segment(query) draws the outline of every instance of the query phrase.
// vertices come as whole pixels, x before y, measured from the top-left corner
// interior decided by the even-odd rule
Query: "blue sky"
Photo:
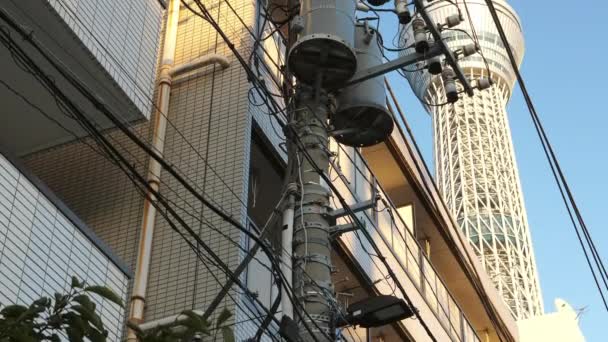
[[[608,68],[600,61],[608,56],[604,23],[608,7],[605,2],[593,1],[573,4],[562,0],[547,1],[509,0],[522,19],[526,44],[526,52],[521,70],[533,100],[600,253],[605,259],[608,255],[608,234],[605,217],[608,210],[604,196],[608,191],[606,172],[608,165],[607,139],[608,115],[604,102],[608,97]],[[581,315],[581,327],[588,342],[604,341],[608,315],[603,306],[554,183],[519,88],[516,88],[508,109],[513,138],[536,256],[546,312],[554,311],[553,301],[557,296],[565,299],[577,309],[584,309]],[[406,81],[393,74],[389,76],[427,160],[432,162],[431,120],[413,96]],[[394,34],[390,20],[384,14],[380,29],[386,39]]]

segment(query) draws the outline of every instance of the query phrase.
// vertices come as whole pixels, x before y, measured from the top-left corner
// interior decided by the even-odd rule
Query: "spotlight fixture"
[[[347,310],[347,319],[337,322],[338,327],[349,325],[357,325],[366,328],[377,327],[397,322],[407,318],[412,317],[415,313],[412,308],[407,305],[402,299],[393,296],[385,295],[370,297],[350,305]]]

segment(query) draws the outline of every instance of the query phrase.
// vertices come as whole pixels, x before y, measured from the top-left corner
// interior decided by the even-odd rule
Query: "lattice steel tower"
[[[543,310],[540,290],[533,251],[506,110],[516,79],[509,62],[508,56],[499,36],[484,0],[465,0],[484,55],[487,59],[492,80],[496,83],[489,89],[475,92],[475,96],[469,97],[464,93],[456,104],[440,105],[446,102],[446,97],[440,76],[432,76],[427,72],[405,72],[417,96],[427,102],[427,108],[433,119],[436,180],[448,206],[477,253],[500,293],[518,320],[542,314]],[[494,0],[495,7],[520,65],[524,51],[523,35],[519,19],[513,9],[504,0]],[[460,64],[467,75],[472,79],[488,76],[487,68],[480,55],[476,54],[461,60]],[[454,2],[436,1],[431,3],[430,12],[437,23],[443,23],[448,16],[458,13]],[[453,49],[472,43],[471,38],[463,32],[445,30],[444,35],[449,46]],[[465,7],[461,1],[457,1],[464,19],[456,28],[472,33]],[[407,29],[402,36],[403,47],[411,44],[411,34]]]

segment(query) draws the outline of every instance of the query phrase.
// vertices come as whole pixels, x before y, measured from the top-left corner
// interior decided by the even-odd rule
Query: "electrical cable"
[[[597,268],[605,288],[608,292],[608,273],[601,258],[580,211],[557,158],[543,126],[537,113],[517,64],[515,57],[503,28],[492,0],[485,0],[502,42],[508,55],[513,70],[516,76],[536,130],[542,145],[545,156],[549,163],[553,177],[556,182],[562,198],[567,210],[586,260],[606,309],[608,312],[608,305],[604,291],[599,282],[595,271],[591,261],[588,255],[587,248],[590,250],[596,267]],[[586,248],[572,214],[573,210],[588,247]]]
[[[108,110],[103,103],[98,102],[95,97],[88,94],[90,96],[87,96],[90,101],[95,104],[97,108],[109,118],[118,128],[124,129],[121,122],[112,117],[111,113]],[[229,217],[225,215],[222,211],[214,207],[209,203],[201,196],[200,200],[208,207],[210,207],[214,212],[220,216],[226,221],[233,224],[239,229],[240,225]],[[122,131],[137,144],[149,154],[153,157],[156,155],[151,151],[147,150],[147,146],[139,141],[137,141],[137,137],[132,134],[128,129]],[[168,169],[170,173],[184,185],[190,192],[197,193],[194,190],[188,187],[186,182],[184,182],[180,175],[170,168],[170,166],[165,164],[166,165],[161,165],[166,169]],[[27,37],[29,35],[21,33],[24,39],[31,43],[34,43],[31,37]],[[344,199],[340,197],[342,205],[349,209],[348,205],[344,201]],[[59,67],[49,59],[48,56],[45,56],[54,67],[57,68]],[[432,335],[428,329],[422,320],[421,323],[432,337]],[[164,164],[162,159],[156,158],[159,163]],[[324,175],[322,170],[315,170],[320,173],[322,177]],[[386,266],[391,274],[392,271],[387,263]],[[207,17],[207,21],[211,22],[214,19]],[[305,153],[304,153],[304,154],[307,159],[311,157]],[[69,75],[62,75],[70,80]],[[197,3],[200,9],[201,4],[198,1]],[[38,50],[44,55],[43,51],[39,49]],[[84,88],[82,90],[86,91],[88,89]],[[354,220],[357,220],[355,215]],[[337,190],[333,188],[334,192]],[[234,44],[230,47],[233,48]],[[406,296],[405,291],[403,294]],[[350,214],[352,215],[352,209]],[[397,282],[398,286],[400,284]],[[312,163],[315,167],[314,163]],[[394,279],[394,273],[393,276]]]
[[[449,234],[444,234],[445,239],[453,253],[459,256],[457,259],[462,268],[470,271],[465,273],[479,296],[494,328],[498,332],[497,322],[501,322],[499,316],[485,292],[480,276],[474,266],[474,259],[467,253],[462,252]],[[445,211],[449,213],[449,209],[441,196],[433,196],[432,193],[441,194],[435,182],[422,177],[422,185],[431,200],[432,207],[436,213],[437,217],[442,217],[437,202],[433,199],[438,198],[441,205]],[[387,80],[384,79],[392,99],[396,106],[401,120],[406,128],[411,141],[414,146],[418,156],[422,159],[422,153],[414,137],[411,129]],[[427,164],[422,160],[425,173],[421,168],[418,162],[413,158],[416,169],[419,174],[431,174]],[[509,329],[502,324],[503,335],[511,342]],[[408,141],[405,136],[401,128],[401,125],[397,125],[398,131],[404,142]],[[459,227],[452,216],[448,215],[449,222],[455,227]],[[456,233],[459,243],[464,246],[465,244],[460,234]],[[409,144],[405,144],[410,155],[414,155]],[[503,341],[502,336],[498,335],[500,341]],[[463,263],[462,260],[466,260],[468,264]]]
[[[142,142],[111,113],[106,106],[93,95],[76,79],[51,57],[37,43],[33,38],[33,35],[27,33],[9,16],[5,12],[0,10],[0,17],[16,29],[25,40],[35,47],[38,52],[71,83],[90,101],[94,104],[97,109],[102,113],[128,136],[137,145],[152,157],[160,163],[162,167],[166,169],[181,183],[204,204],[223,219],[234,226],[238,228],[250,237],[257,241],[257,238],[250,233],[231,217],[221,211],[210,203],[193,189],[186,181],[161,158],[152,151]],[[60,94],[62,94],[58,88],[54,90]],[[272,255],[267,253],[272,262]],[[309,329],[306,323],[305,328]],[[51,85],[54,85],[51,80]],[[313,320],[310,321],[315,324]],[[36,65],[32,62],[35,67]]]
[[[49,79],[47,79],[47,82],[52,82],[51,83],[51,85],[54,85],[53,81],[51,81],[53,80],[49,81]],[[36,70],[39,74],[40,76],[40,70],[35,68]],[[68,103],[68,105],[73,106],[72,104]],[[3,39],[3,43],[5,42]],[[99,134],[101,135],[100,132]],[[74,106],[73,108],[75,108]],[[92,131],[91,133],[93,133]],[[48,87],[48,84],[47,85]],[[64,99],[65,101],[65,98]]]
[[[339,198],[342,206],[355,221],[359,227],[362,227],[361,223],[356,216],[350,207],[329,180],[322,170],[321,171],[302,145],[302,143],[296,135],[292,134],[291,135],[297,147],[302,151],[308,162],[312,165],[316,172],[320,174],[324,181],[328,184],[331,189]],[[208,19],[214,28],[219,31],[222,37],[249,75],[251,71],[227,36],[223,32],[217,23],[211,23],[212,20]],[[390,266],[383,256],[381,259],[383,263],[388,270],[390,275],[395,281],[408,305],[412,306],[411,300],[398,280],[390,268]],[[433,341],[437,341],[436,340],[432,333],[418,312],[414,312],[426,332]],[[370,244],[378,251],[380,251],[371,238],[371,236],[365,236],[370,240]],[[206,11],[205,7],[197,0],[195,0],[200,9],[205,13]],[[272,104],[276,110],[277,106],[272,97],[265,100],[269,100]],[[293,130],[292,126],[284,126],[289,130]],[[200,16],[204,16],[204,14],[197,13]],[[261,88],[255,88],[259,91]],[[382,253],[376,253],[379,255]]]
[[[95,135],[99,138],[103,139],[102,144],[107,144],[107,141],[103,136],[96,128],[93,131],[92,125],[89,121],[86,128],[90,129],[91,135]],[[42,76],[48,83],[45,85],[48,87],[50,86],[52,88],[54,84],[52,80],[50,80],[47,76],[40,73],[40,70],[34,67],[34,71],[38,72],[38,76]],[[79,110],[69,101],[67,101],[67,106],[74,109],[75,113],[79,114]],[[111,156],[111,152],[108,151],[107,145],[101,145],[106,151],[107,154]],[[66,102],[66,98],[61,93],[62,100]],[[119,164],[117,164],[120,167],[124,170],[124,168]],[[117,153],[117,150],[113,149],[114,153]],[[114,162],[116,163],[116,157],[114,157]],[[158,192],[157,197],[161,196]],[[3,39],[2,42],[5,43],[5,39]],[[182,237],[184,236],[178,231]],[[133,167],[134,172],[137,172]],[[144,178],[140,175],[141,179]],[[162,212],[161,208],[158,208]],[[80,117],[82,120],[83,116]],[[147,185],[147,182],[144,183]],[[87,123],[85,120],[85,124]],[[188,242],[186,238],[187,243]]]

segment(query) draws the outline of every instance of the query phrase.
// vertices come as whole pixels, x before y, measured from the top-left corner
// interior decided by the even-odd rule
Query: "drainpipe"
[[[175,77],[188,72],[193,71],[199,68],[210,64],[215,63],[219,64],[224,69],[228,67],[230,63],[227,58],[221,55],[215,54],[208,54],[196,58],[190,61],[176,66],[170,69],[169,73],[171,77]]]
[[[281,270],[284,275],[286,280],[281,298],[282,315],[293,319],[293,306],[286,293],[286,287],[291,288],[292,282],[292,254],[293,238],[294,218],[295,198],[294,194],[297,190],[294,188],[295,184],[290,184],[288,191],[287,201],[283,212],[281,240],[282,249],[281,256]]]
[[[159,157],[163,156],[165,138],[170,97],[172,78],[179,75],[213,63],[218,63],[224,68],[228,67],[229,62],[225,57],[215,54],[199,57],[190,62],[174,67],[174,63],[180,6],[180,0],[171,0],[168,9],[166,29],[159,73],[159,95],[157,100],[152,142],[152,148]],[[132,294],[130,305],[129,321],[138,325],[142,323],[144,318],[145,300],[151,256],[152,242],[156,218],[156,209],[154,204],[157,200],[153,194],[159,190],[160,186],[161,164],[153,158],[149,160],[148,179],[149,187],[154,191],[148,191],[144,202],[142,222]],[[138,341],[134,331],[129,329],[126,341]]]

